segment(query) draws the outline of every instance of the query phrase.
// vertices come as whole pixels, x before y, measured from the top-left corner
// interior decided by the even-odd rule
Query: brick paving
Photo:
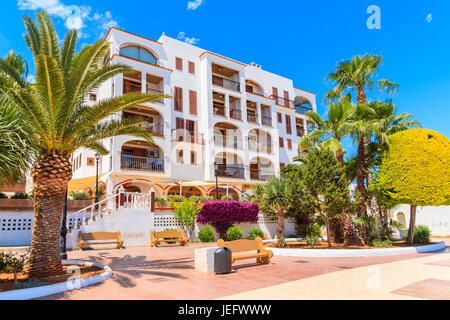
[[[406,286],[392,292],[392,293],[402,295],[414,297],[431,300],[450,300],[450,281],[446,280],[432,279],[426,279],[428,280],[419,281]]]
[[[157,248],[137,247],[122,249],[74,251],[68,253],[69,259],[77,259],[93,261],[108,265],[112,268],[114,274],[112,278],[100,284],[86,288],[46,297],[41,299],[142,299],[147,300],[166,299],[173,300],[214,299],[281,284],[335,272],[347,272],[355,268],[405,260],[428,256],[430,254],[412,254],[396,256],[353,258],[325,258],[273,257],[271,265],[256,264],[251,260],[245,260],[235,264],[233,273],[226,275],[210,275],[199,273],[194,270],[194,249],[204,247],[204,244],[193,244],[187,247],[161,247]],[[317,286],[324,286],[322,282]]]

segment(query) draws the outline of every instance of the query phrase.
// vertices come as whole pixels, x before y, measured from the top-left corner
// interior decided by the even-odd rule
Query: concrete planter
[[[272,248],[266,247],[266,249],[273,251],[274,255],[282,256],[305,257],[359,257],[382,256],[397,255],[423,253],[437,251],[444,249],[446,246],[444,241],[440,243],[414,247],[397,248],[375,249],[288,249]]]
[[[110,278],[113,274],[110,267],[97,263],[78,260],[64,260],[62,265],[72,265],[95,266],[103,269],[106,271],[101,274],[85,278],[72,280],[54,284],[31,288],[0,292],[0,300],[28,300],[47,296],[71,290],[78,289],[102,282]]]

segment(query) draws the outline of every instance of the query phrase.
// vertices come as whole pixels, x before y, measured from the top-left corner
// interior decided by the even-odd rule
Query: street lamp
[[[98,209],[99,191],[98,184],[98,177],[99,161],[101,157],[102,156],[98,153],[95,154],[96,164],[96,183],[95,200],[95,209]]]
[[[217,164],[218,163],[214,163],[215,168],[215,172],[216,186],[216,199],[218,202],[219,198],[218,181],[219,170],[218,168],[219,168]]]

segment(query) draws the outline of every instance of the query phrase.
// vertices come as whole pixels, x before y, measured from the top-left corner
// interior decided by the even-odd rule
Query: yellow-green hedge
[[[432,130],[424,129],[410,129],[390,136],[390,142],[389,151],[384,154],[382,160],[382,164],[378,173],[377,182],[378,186],[388,194],[395,200],[407,204],[426,206],[450,205],[450,140],[443,135]]]

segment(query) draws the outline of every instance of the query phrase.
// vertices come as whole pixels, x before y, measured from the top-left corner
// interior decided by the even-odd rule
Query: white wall
[[[417,207],[416,218],[416,225],[426,225],[431,229],[432,235],[437,236],[450,236],[450,206],[442,206],[438,207]],[[410,205],[398,205],[393,210],[393,219],[398,221],[398,213],[402,212],[405,214],[406,222],[406,228],[410,227],[409,226],[410,216]]]

